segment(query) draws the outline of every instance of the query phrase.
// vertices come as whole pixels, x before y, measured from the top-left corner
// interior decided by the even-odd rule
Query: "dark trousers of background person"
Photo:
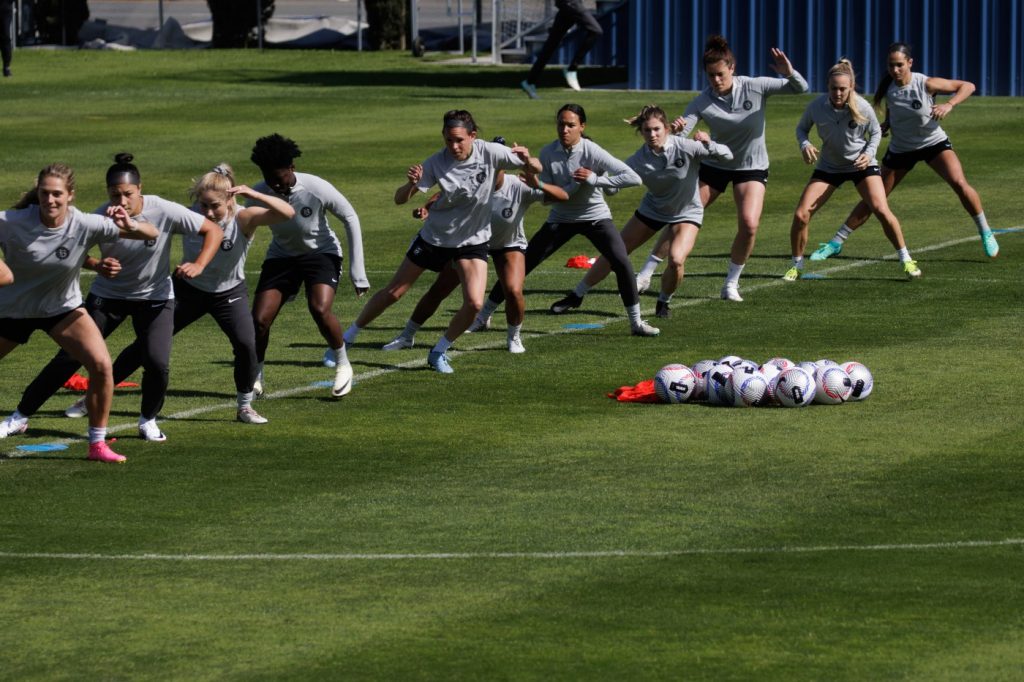
[[[612,220],[604,219],[595,221],[564,223],[556,223],[546,222],[529,241],[525,257],[525,273],[529,273],[576,235],[583,235],[593,244],[600,254],[606,258],[615,274],[619,293],[624,305],[628,307],[639,303],[634,271],[623,241]],[[500,281],[494,285],[489,295],[490,300],[497,303],[504,301],[505,296]]]
[[[556,0],[557,12],[547,38],[532,67],[526,80],[534,86],[538,83],[543,70],[568,31],[575,25],[586,31],[586,35],[568,66],[568,71],[576,71],[580,63],[599,38],[603,35],[603,30],[593,15],[583,7],[583,0]]]
[[[155,419],[163,405],[168,383],[174,310],[174,301],[128,300],[101,299],[90,294],[85,306],[105,339],[130,316],[137,339],[144,351],[143,366],[141,415],[147,419]],[[31,416],[82,366],[62,349],[43,369],[26,389],[17,409],[24,415]]]
[[[14,0],[0,0],[0,57],[2,57],[3,74],[6,76],[10,75],[10,69],[13,53],[13,42]]]

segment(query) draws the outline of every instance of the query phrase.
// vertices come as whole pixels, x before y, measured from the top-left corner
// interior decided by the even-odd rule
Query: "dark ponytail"
[[[877,108],[884,99],[888,88],[892,84],[893,79],[887,68],[886,72],[875,91],[873,98],[873,105]],[[895,42],[890,45],[886,53],[887,60],[891,54],[898,52],[904,55],[909,59],[912,59],[912,49],[910,45],[902,42]]]

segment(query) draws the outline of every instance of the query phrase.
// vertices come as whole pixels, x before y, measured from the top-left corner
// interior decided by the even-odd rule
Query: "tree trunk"
[[[371,49],[405,49],[406,45],[407,0],[365,0],[369,28],[368,33],[368,39]]]

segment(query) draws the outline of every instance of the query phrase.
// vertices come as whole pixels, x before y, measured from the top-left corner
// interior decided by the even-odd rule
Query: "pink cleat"
[[[97,461],[108,463],[124,463],[127,458],[110,449],[109,445],[105,442],[90,443],[89,447],[88,460]]]

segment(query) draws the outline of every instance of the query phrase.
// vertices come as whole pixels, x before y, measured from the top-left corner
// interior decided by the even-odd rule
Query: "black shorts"
[[[699,180],[719,193],[723,193],[731,181],[735,185],[753,181],[767,185],[768,179],[768,169],[756,170],[726,170],[712,167],[702,163],[699,168]]]
[[[42,330],[49,334],[51,330],[79,308],[55,316],[42,318],[0,318],[0,336],[18,344],[25,344],[35,330]]]
[[[687,220],[679,221],[675,223],[668,222],[655,219],[640,213],[639,211],[635,211],[634,216],[641,222],[650,229],[655,232],[659,231],[668,225],[679,224],[685,223],[694,225],[699,229],[702,224]]]
[[[441,247],[430,244],[417,235],[407,251],[406,256],[411,262],[420,267],[435,272],[440,272],[450,263],[455,260],[474,259],[486,261],[488,256],[487,243],[458,247]]]
[[[917,162],[922,161],[929,163],[936,157],[944,151],[954,149],[949,139],[948,138],[932,146],[921,149],[902,153],[895,153],[891,151],[887,151],[882,161],[883,166],[891,169],[910,170],[915,166]]]
[[[268,290],[279,290],[287,300],[295,297],[301,285],[305,285],[308,294],[313,286],[319,284],[326,284],[336,291],[341,273],[342,259],[338,254],[314,253],[295,257],[267,259],[263,263],[255,294]]]
[[[837,173],[831,173],[819,170],[815,170],[812,174],[811,179],[823,181],[836,188],[840,187],[845,181],[852,181],[855,185],[859,185],[865,178],[873,176],[880,176],[881,172],[879,166],[868,166],[865,170]]]

